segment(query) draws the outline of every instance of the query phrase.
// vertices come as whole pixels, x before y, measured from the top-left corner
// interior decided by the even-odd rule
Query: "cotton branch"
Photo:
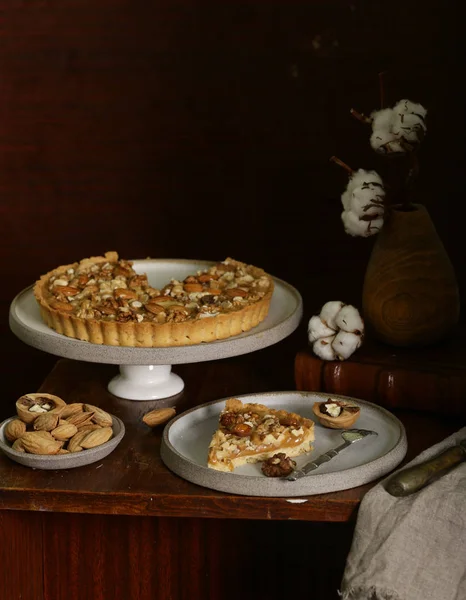
[[[357,119],[358,120],[365,124],[371,124],[372,122],[372,118],[368,117],[362,113],[359,112],[352,108],[350,111],[351,115]]]
[[[335,163],[343,168],[351,175],[355,172],[354,171],[352,168],[337,157],[336,156],[332,156],[330,159],[330,161]]]

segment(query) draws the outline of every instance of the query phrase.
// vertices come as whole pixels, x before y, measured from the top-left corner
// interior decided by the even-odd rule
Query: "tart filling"
[[[279,451],[285,453],[289,457],[299,455],[312,450],[312,442],[314,438],[314,422],[295,413],[288,412],[284,410],[275,410],[260,404],[243,404],[239,399],[229,399],[219,417],[219,427],[213,435],[209,448],[207,465],[211,468],[222,471],[233,471],[236,467],[249,463],[255,463],[266,460],[274,456]]]
[[[43,319],[50,327],[67,336],[100,344],[135,346],[167,346],[191,344],[229,337],[251,329],[264,319],[267,314],[273,290],[273,280],[262,269],[228,258],[203,271],[196,272],[182,280],[172,279],[160,289],[151,286],[145,274],[135,273],[132,261],[119,259],[117,252],[108,252],[102,257],[93,257],[73,264],[60,267],[41,277],[34,287],[34,294],[40,306]]]

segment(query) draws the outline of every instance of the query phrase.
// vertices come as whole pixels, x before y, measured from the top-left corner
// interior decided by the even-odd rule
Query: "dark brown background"
[[[334,153],[355,168],[385,168],[368,146],[369,131],[348,113],[351,107],[367,113],[379,107],[378,72],[388,70],[386,81],[389,104],[407,96],[429,108],[429,131],[421,153],[422,167],[417,192],[429,209],[457,271],[463,298],[465,282],[461,259],[462,225],[458,217],[464,201],[462,189],[464,130],[459,3],[357,0],[213,2],[118,0],[36,0],[0,0],[0,230],[1,274],[0,303],[2,367],[9,375],[3,399],[10,404],[14,397],[37,387],[56,358],[26,347],[8,331],[8,306],[15,295],[44,272],[60,264],[115,248],[124,258],[167,257],[222,259],[228,255],[259,265],[300,288],[308,317],[330,298],[359,304],[362,279],[373,240],[354,239],[342,232],[339,197],[346,184],[345,172],[328,161]],[[25,390],[26,368],[31,374]]]

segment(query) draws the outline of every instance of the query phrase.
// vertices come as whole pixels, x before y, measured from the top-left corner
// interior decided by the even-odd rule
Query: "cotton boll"
[[[334,338],[332,342],[332,348],[336,357],[340,360],[344,360],[348,358],[361,346],[362,340],[361,336],[354,333],[351,333],[346,331],[340,330]]]
[[[335,319],[335,323],[337,327],[341,330],[359,335],[361,335],[364,331],[364,323],[362,318],[358,310],[354,306],[350,305],[346,305],[341,308]]]
[[[332,343],[336,335],[320,339],[314,342],[313,347],[313,352],[320,358],[324,360],[330,360],[328,361],[336,360],[337,356],[332,346]]]
[[[358,169],[351,177],[349,181],[347,186],[347,190],[352,194],[357,188],[362,187],[369,181],[382,184],[382,180],[376,171],[370,170]]]
[[[378,175],[377,177],[369,178],[360,186],[355,189],[352,194],[349,210],[356,214],[360,218],[364,216],[382,216],[384,213],[385,190],[381,179]]]
[[[409,142],[414,144],[418,144],[424,139],[426,128],[425,124],[419,115],[399,113],[394,125],[394,131],[398,137],[400,137]]]
[[[397,135],[390,131],[375,130],[370,137],[370,145],[378,154],[401,154],[406,152],[406,149],[404,148]]]
[[[400,113],[415,115],[424,123],[424,127],[426,130],[425,122],[425,118],[427,114],[427,109],[420,104],[412,102],[406,99],[403,99],[396,104],[393,109],[395,114]]]
[[[351,211],[343,211],[341,215],[342,220],[344,225],[345,232],[355,237],[367,237],[367,222],[361,221],[357,215]]]
[[[379,217],[369,220],[361,220],[358,215],[352,211],[344,211],[341,216],[346,233],[353,236],[368,237],[377,233],[383,227],[383,217]]]
[[[341,198],[342,204],[345,210],[349,210],[352,196],[352,194],[347,188],[342,195]]]
[[[343,302],[339,301],[329,301],[323,305],[319,316],[322,322],[326,324],[330,328],[333,330],[333,333],[338,330],[338,326],[337,326],[335,321],[338,314],[344,305],[345,306]]]
[[[384,131],[388,132],[391,131],[393,121],[394,117],[394,110],[391,108],[387,108],[381,110],[372,112],[370,116],[372,120],[372,127],[373,131]]]
[[[313,343],[317,340],[322,338],[334,335],[335,331],[322,322],[321,318],[317,314],[309,319],[308,328],[308,336],[309,342]]]

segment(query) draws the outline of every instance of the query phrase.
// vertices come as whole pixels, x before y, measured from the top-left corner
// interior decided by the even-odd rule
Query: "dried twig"
[[[355,172],[354,171],[352,168],[337,157],[336,156],[332,156],[330,159],[330,161],[335,163],[337,164],[343,168],[351,175]]]
[[[351,115],[357,119],[365,124],[371,124],[373,120],[362,113],[361,113],[352,108],[350,111]]]

